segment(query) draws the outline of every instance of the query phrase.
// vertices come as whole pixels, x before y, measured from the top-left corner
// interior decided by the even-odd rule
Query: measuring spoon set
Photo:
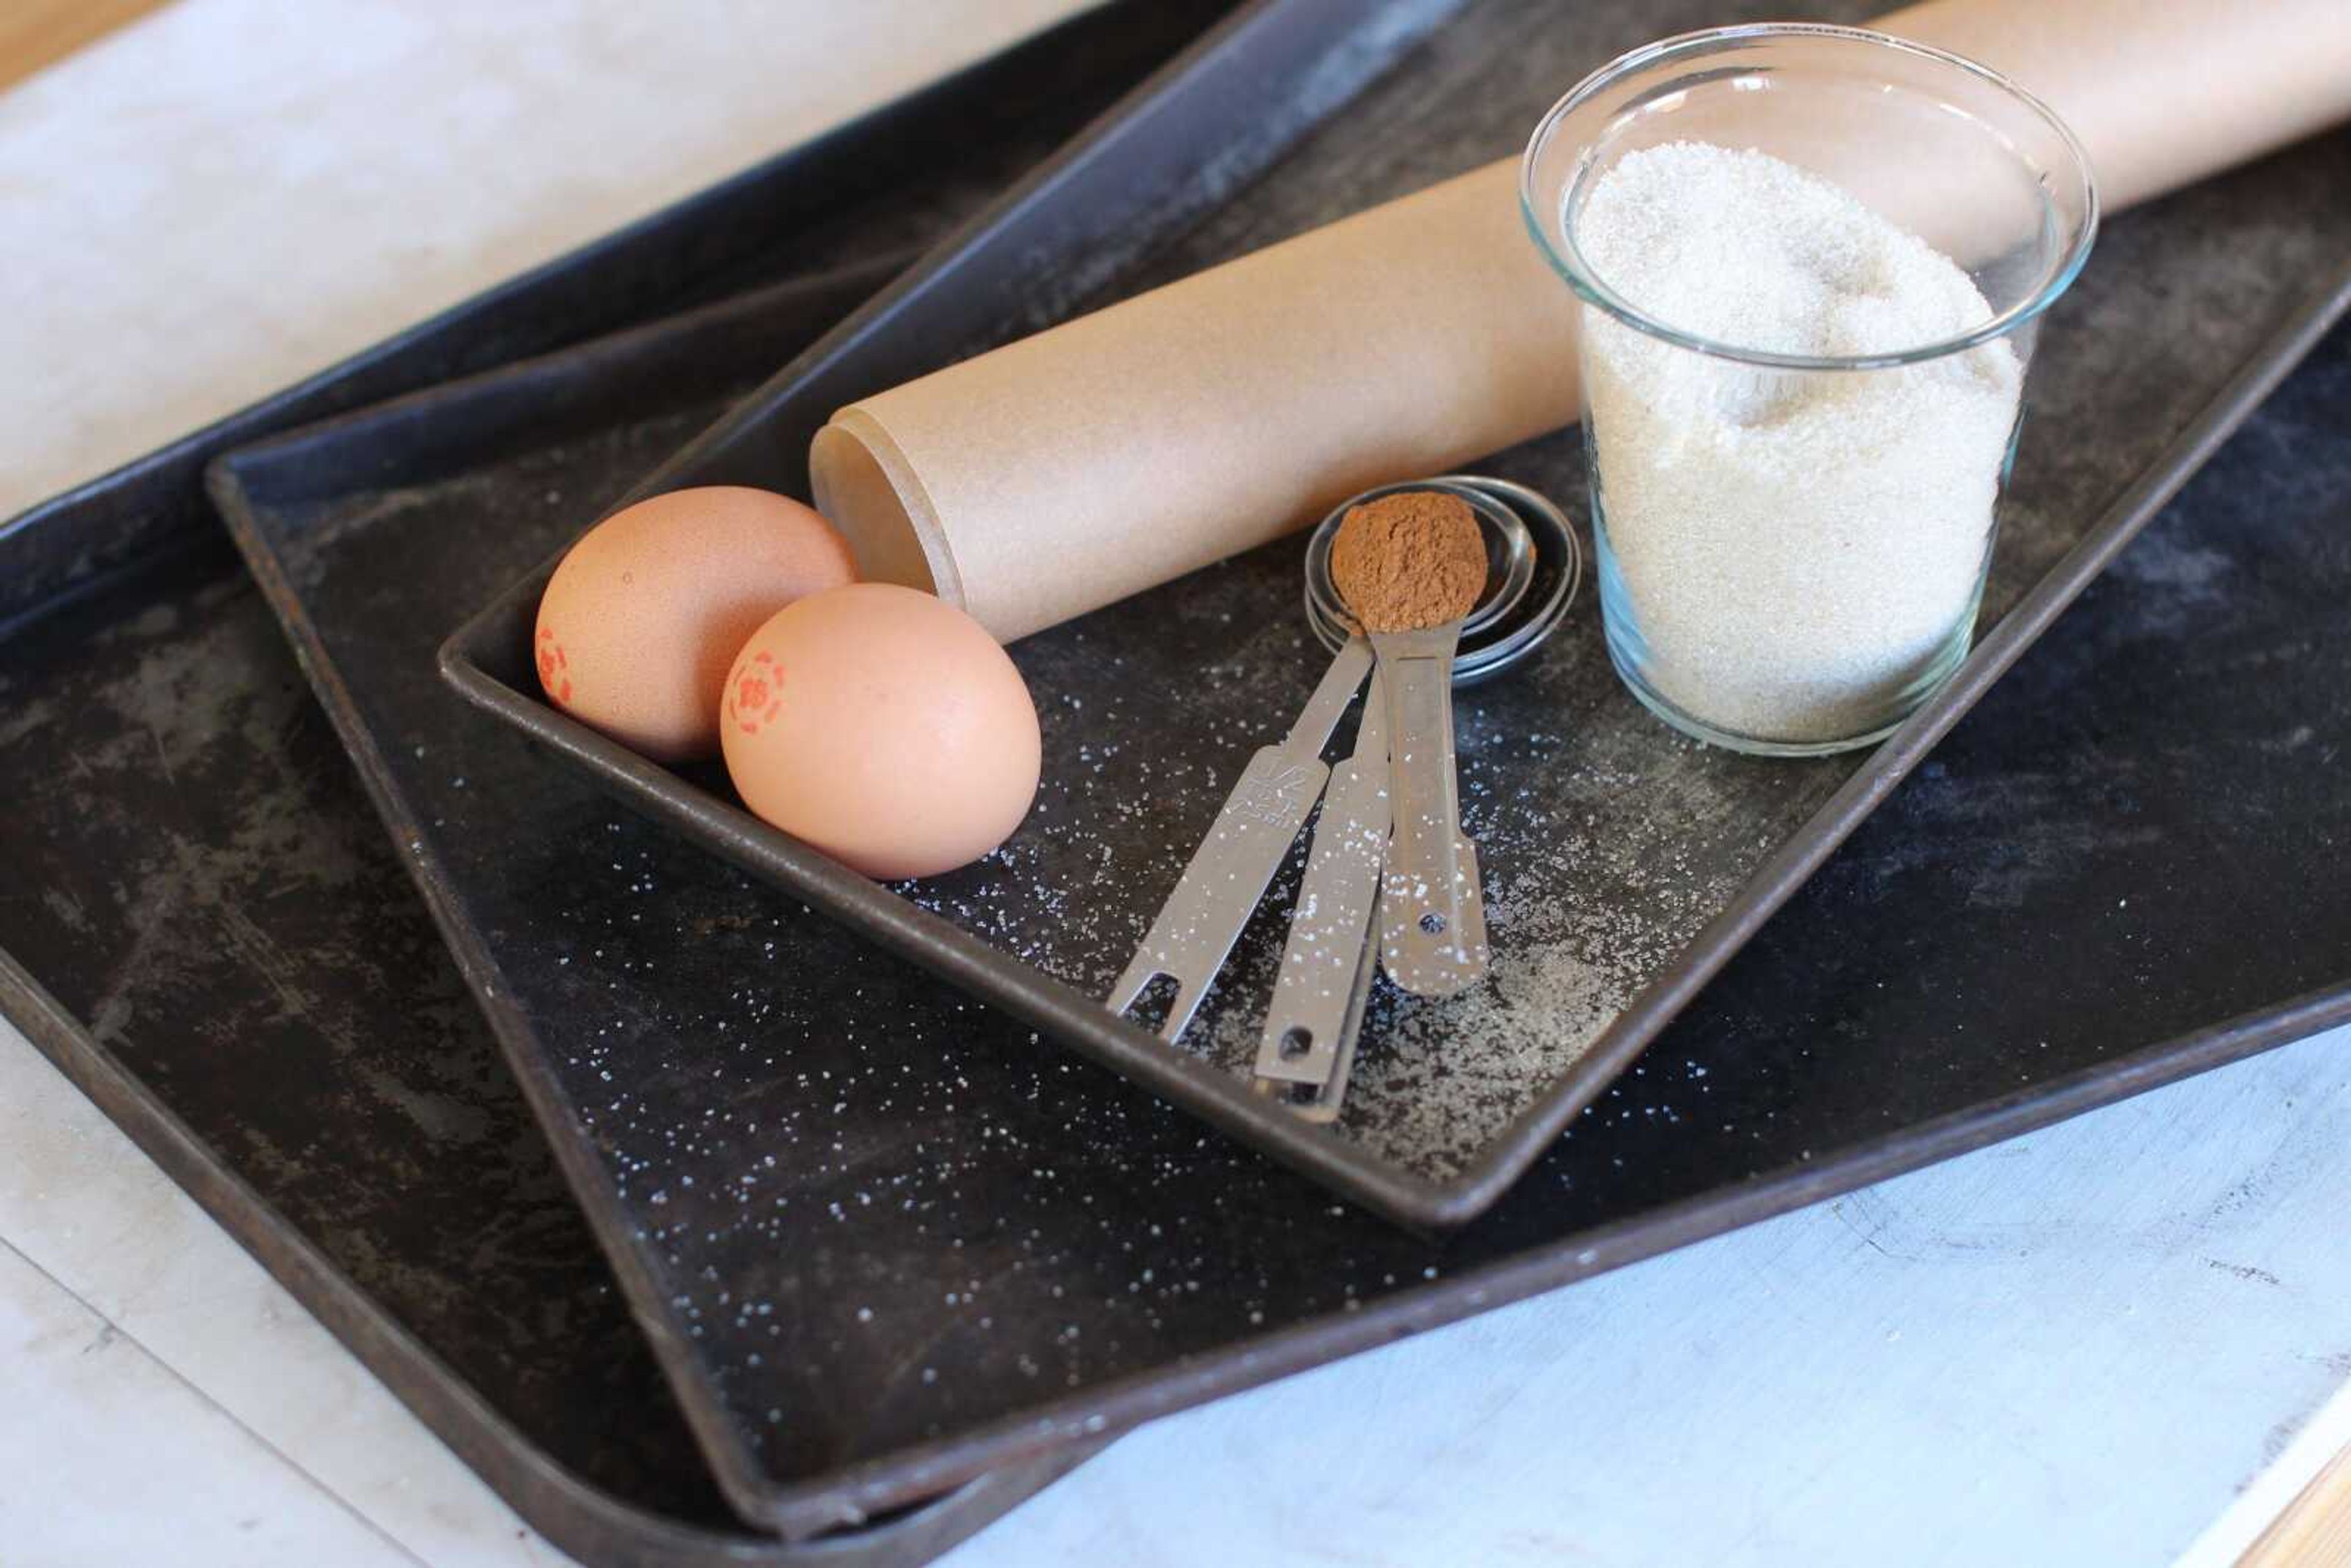
[[[1581,573],[1581,548],[1559,508],[1526,486],[1487,477],[1448,476],[1380,487],[1343,502],[1316,529],[1307,547],[1305,611],[1333,660],[1285,737],[1254,754],[1107,1001],[1114,1011],[1129,1011],[1157,979],[1174,982],[1158,1032],[1172,1042],[1184,1033],[1318,801],[1322,804],[1255,1062],[1255,1086],[1312,1122],[1338,1119],[1374,977],[1383,967],[1400,990],[1434,998],[1458,995],[1483,979],[1489,963],[1476,848],[1459,825],[1451,694],[1523,662],[1562,621]],[[1365,637],[1348,616],[1330,574],[1331,539],[1350,509],[1391,494],[1435,490],[1458,495],[1477,517],[1489,559],[1486,588],[1467,617],[1435,628]],[[1352,754],[1333,768],[1321,755],[1360,690],[1364,697]]]

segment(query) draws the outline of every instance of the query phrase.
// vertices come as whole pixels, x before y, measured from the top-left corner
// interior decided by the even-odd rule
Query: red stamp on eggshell
[[[756,734],[762,724],[771,722],[779,710],[784,674],[781,664],[764,649],[748,656],[736,670],[726,700],[726,711],[743,734]]]
[[[543,628],[538,633],[537,659],[539,676],[543,687],[550,697],[559,704],[569,704],[572,693],[572,684],[568,673],[568,659],[551,630]]]

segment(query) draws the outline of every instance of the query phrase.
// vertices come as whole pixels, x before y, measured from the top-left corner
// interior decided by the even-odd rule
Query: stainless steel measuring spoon
[[[1353,754],[1332,771],[1254,1066],[1259,1092],[1282,1094],[1292,1109],[1309,1121],[1332,1121],[1338,1114],[1363,1012],[1378,963],[1372,936],[1390,831],[1386,706],[1376,673],[1367,689]]]
[[[1495,564],[1485,596],[1461,628],[1474,634],[1520,611],[1534,576],[1534,546],[1528,524],[1518,509],[1523,499],[1537,502],[1551,517],[1556,510],[1524,488],[1500,481],[1447,477],[1381,486],[1341,504],[1310,539],[1306,571],[1308,619],[1337,657],[1282,743],[1258,752],[1106,1001],[1114,1011],[1127,1012],[1156,978],[1172,978],[1177,987],[1159,1031],[1171,1041],[1181,1035],[1249,919],[1289,846],[1331,776],[1319,754],[1373,660],[1368,646],[1347,627],[1328,576],[1329,537],[1347,508],[1395,490],[1449,488],[1470,503],[1489,532],[1489,554]],[[1385,774],[1384,749],[1365,750],[1358,738],[1356,761]],[[1354,1030],[1344,1029],[1333,1081],[1343,1085]],[[1573,539],[1560,520],[1570,562],[1574,561]],[[1535,640],[1556,625],[1555,616],[1545,614]]]
[[[1376,633],[1371,639],[1385,703],[1389,741],[1389,794],[1393,830],[1381,898],[1381,958],[1391,979],[1405,992],[1437,998],[1454,996],[1483,978],[1489,962],[1477,864],[1459,825],[1452,710],[1452,664],[1462,625],[1458,621],[1423,630]]]
[[[1368,688],[1352,757],[1332,769],[1256,1059],[1254,1086],[1311,1123],[1337,1120],[1349,1082],[1368,998],[1380,966],[1374,921],[1390,826],[1386,705],[1377,673]],[[1557,627],[1581,575],[1581,549],[1562,513],[1539,493],[1504,480],[1449,476],[1412,487],[1448,488],[1470,501],[1488,530],[1491,570],[1488,598],[1464,625],[1464,635],[1481,637],[1479,652],[1463,651],[1455,660],[1452,683],[1458,689],[1520,663]],[[1348,507],[1387,492],[1374,491],[1342,506],[1317,531],[1307,550],[1306,609],[1317,636],[1334,647],[1351,634],[1328,570],[1330,538]],[[1467,876],[1477,877],[1475,850],[1465,836],[1458,851]],[[1537,602],[1531,594],[1540,559],[1547,585]]]

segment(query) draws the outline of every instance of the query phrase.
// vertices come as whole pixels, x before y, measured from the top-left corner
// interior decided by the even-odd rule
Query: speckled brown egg
[[[714,486],[684,489],[649,498],[615,513],[584,535],[559,564],[541,600],[533,648],[542,686],[556,706],[632,748],[661,761],[685,760],[718,750],[718,701],[729,664],[754,630],[778,610],[807,595],[855,581],[853,560],[843,538],[813,509],[789,497],[753,487]]]
[[[746,643],[726,680],[720,728],[728,774],[752,812],[867,875],[886,881],[935,874],[979,859],[1008,837],[1030,810],[1040,774],[1040,734],[1034,704],[1016,666],[977,621],[931,595],[901,586],[873,583],[840,588],[805,598],[768,620]]]

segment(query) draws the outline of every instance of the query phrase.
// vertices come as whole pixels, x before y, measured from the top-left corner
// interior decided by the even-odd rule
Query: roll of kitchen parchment
[[[810,462],[819,507],[849,536],[867,577],[935,590],[1007,642],[1139,591],[1313,520],[1339,498],[1383,481],[1445,471],[1576,419],[1575,316],[1569,294],[1523,232],[1513,157],[1019,341],[841,409],[815,440]],[[1981,60],[2046,99],[2086,147],[2108,212],[2188,183],[2351,116],[2351,0],[1934,0],[1882,17],[1880,29]]]

